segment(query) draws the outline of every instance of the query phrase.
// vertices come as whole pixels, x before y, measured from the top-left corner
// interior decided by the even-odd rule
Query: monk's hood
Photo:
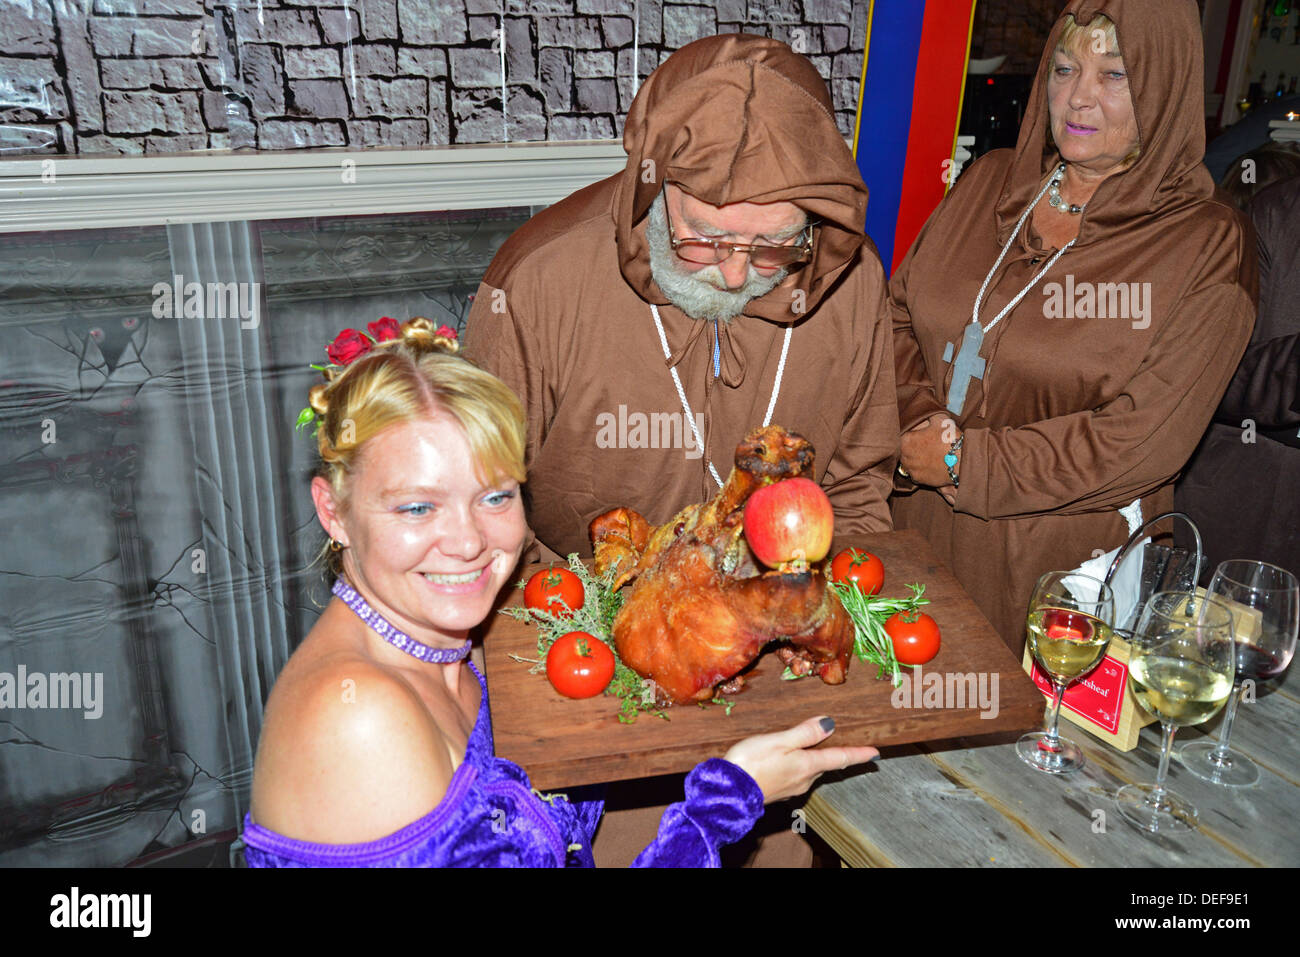
[[[645,229],[646,214],[667,179],[715,207],[737,202],[793,202],[822,223],[816,231],[814,258],[773,290],[747,304],[745,314],[787,324],[809,313],[856,258],[863,244],[867,190],[836,123],[826,84],[810,62],[780,41],[737,33],[700,39],[678,50],[645,81],[632,104],[625,126],[624,145],[629,160],[616,194],[613,209],[621,274],[643,299],[660,305],[669,302],[652,278]]]
[[[1115,22],[1119,47],[1129,79],[1142,155],[1127,169],[1104,180],[1083,212],[1076,247],[1089,244],[1121,231],[1132,229],[1148,219],[1213,197],[1214,183],[1202,162],[1205,151],[1203,108],[1203,46],[1196,0],[1071,0],[1056,22],[1045,47],[1009,171],[996,208],[999,242],[1005,242],[1018,220],[1043,183],[1046,172],[1060,160],[1051,144],[1047,86],[1057,43],[1071,13],[1084,26],[1100,12]]]

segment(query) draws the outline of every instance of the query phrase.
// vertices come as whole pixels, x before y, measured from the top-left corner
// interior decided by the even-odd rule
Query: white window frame
[[[347,215],[365,215],[421,211],[548,205],[625,167],[627,158],[619,141],[574,142],[389,149],[190,154],[135,157],[24,156],[0,161],[0,233]]]

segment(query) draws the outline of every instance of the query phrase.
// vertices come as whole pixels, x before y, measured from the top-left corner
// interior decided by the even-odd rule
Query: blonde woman
[[[255,767],[251,813],[245,821],[246,856],[250,866],[591,866],[591,840],[602,810],[600,801],[540,800],[521,768],[493,754],[486,682],[468,659],[470,630],[485,619],[514,570],[527,534],[520,494],[525,444],[521,404],[502,382],[455,355],[454,335],[423,320],[371,323],[371,337],[349,329],[331,348],[330,382],[312,389],[310,418],[317,418],[321,466],[311,490],[338,576],[332,601],[280,675],[270,697]],[[830,718],[814,718],[786,731],[747,739],[687,775],[685,800],[665,812],[658,837],[636,860],[640,866],[717,866],[719,847],[743,837],[768,802],[804,792],[821,772],[873,759],[871,748],[811,748],[834,729]]]

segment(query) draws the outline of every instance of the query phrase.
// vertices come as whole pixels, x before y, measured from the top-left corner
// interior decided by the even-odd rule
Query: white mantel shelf
[[[340,215],[363,215],[419,211],[548,205],[625,167],[627,157],[618,141],[438,147],[419,149],[325,150],[246,153],[205,153],[140,157],[81,157],[37,156],[0,160],[0,233]]]

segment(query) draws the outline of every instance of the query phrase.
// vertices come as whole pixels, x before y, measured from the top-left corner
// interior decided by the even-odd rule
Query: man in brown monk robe
[[[656,524],[715,493],[729,472],[735,447],[750,429],[769,422],[802,434],[816,448],[815,478],[830,497],[838,535],[889,530],[887,499],[899,444],[884,270],[863,231],[867,192],[834,118],[826,85],[809,61],[778,41],[739,34],[702,39],[678,51],[646,80],[629,112],[623,142],[629,158],[625,171],[576,193],[535,217],[504,244],[484,278],[468,321],[466,354],[515,388],[527,408],[528,519],[547,556],[590,553],[589,521],[614,506],[629,506]],[[779,825],[790,838],[789,811]]]
[[[883,271],[863,231],[867,191],[834,120],[825,84],[808,60],[769,38],[727,35],[696,41],[676,53],[646,80],[630,110],[623,140],[629,159],[624,172],[576,193],[535,217],[506,242],[489,268],[469,316],[465,353],[515,388],[528,411],[529,522],[540,542],[559,555],[592,553],[586,529],[591,519],[614,506],[629,506],[656,524],[715,493],[731,467],[734,449],[746,433],[767,419],[807,437],[816,448],[816,477],[834,504],[837,534],[890,529],[886,500],[898,441]]]

